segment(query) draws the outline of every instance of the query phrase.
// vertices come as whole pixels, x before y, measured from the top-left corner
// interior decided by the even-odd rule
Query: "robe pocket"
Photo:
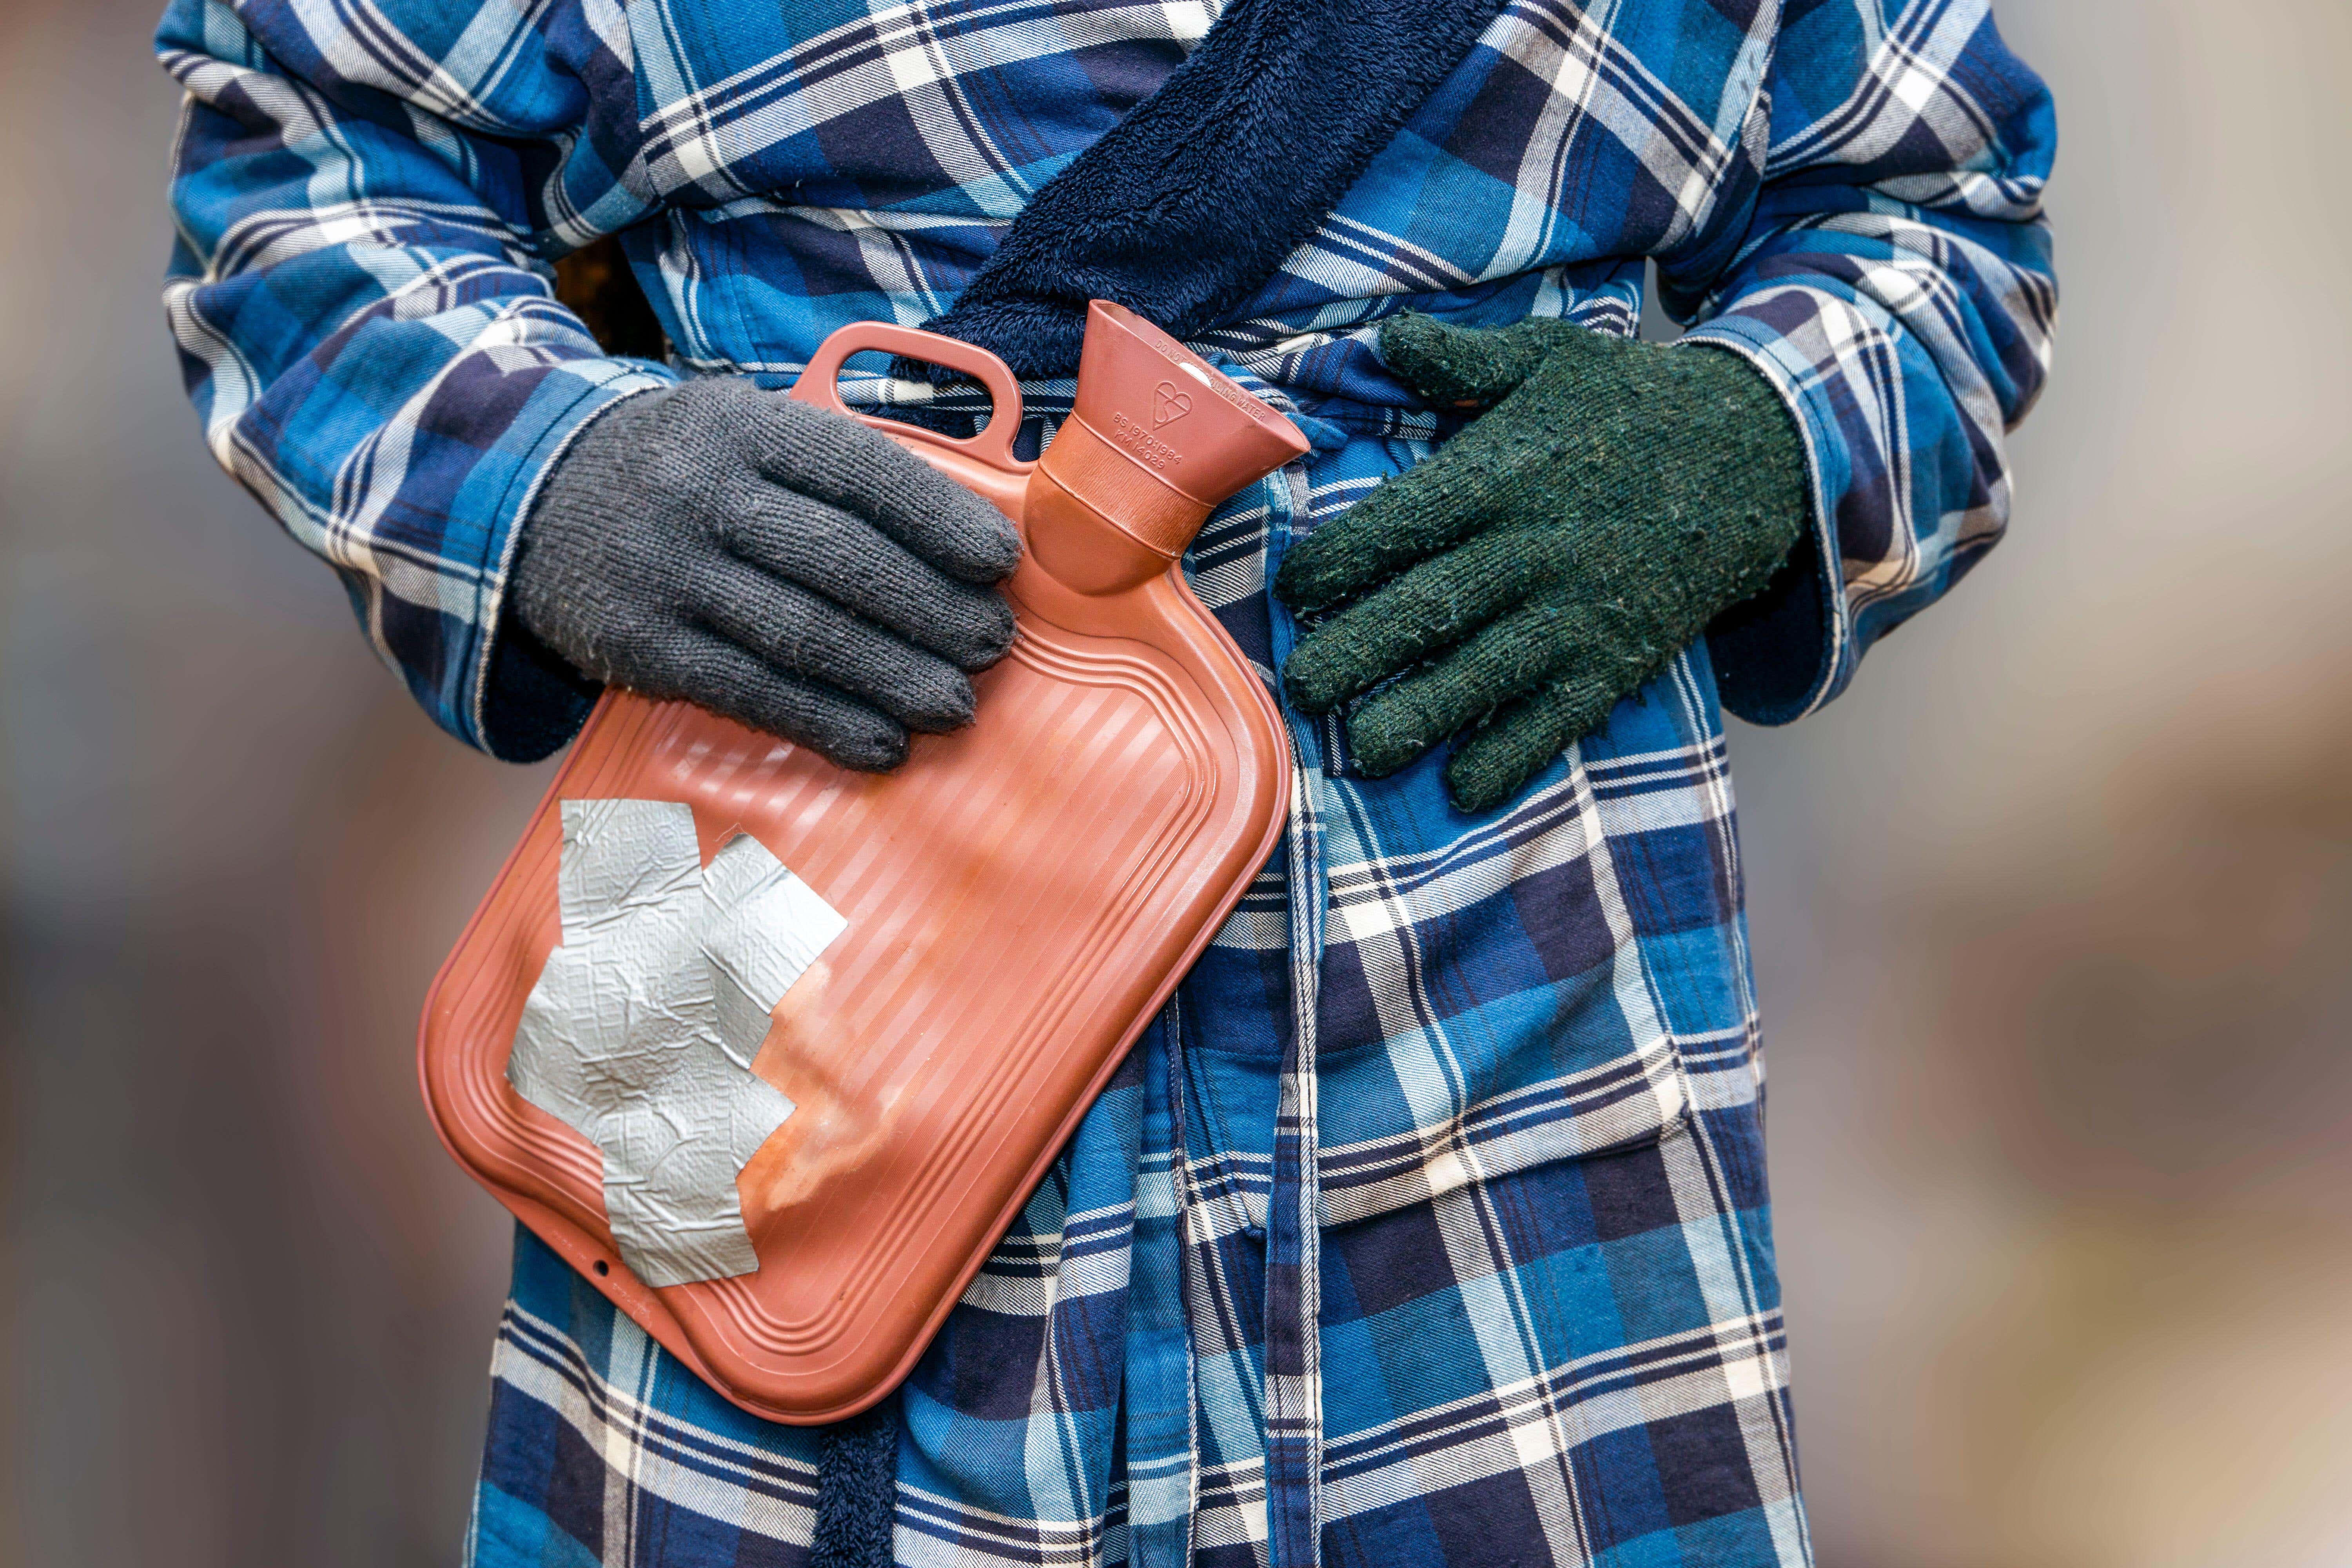
[[[1429,1201],[1449,1192],[1558,1161],[1587,1158],[1654,1143],[1686,1128],[1694,1109],[1690,1082],[1674,1037],[1663,1031],[1643,1046],[1591,1066],[1538,1077],[1515,1074],[1516,1086],[1441,1099],[1415,1126],[1349,1142],[1346,1129],[1326,1123],[1319,1152],[1320,1215],[1325,1227],[1343,1226]],[[1410,1070],[1392,1046],[1353,1061],[1324,1060],[1319,1098],[1325,1106],[1397,1093]],[[1449,1075],[1432,1073],[1423,1086],[1435,1089]],[[1382,1083],[1350,1084],[1359,1075]]]

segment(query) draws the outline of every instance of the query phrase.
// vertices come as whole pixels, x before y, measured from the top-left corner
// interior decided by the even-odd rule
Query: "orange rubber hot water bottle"
[[[876,1401],[905,1376],[1116,1067],[1276,847],[1286,814],[1291,763],[1280,717],[1262,682],[1174,568],[1214,506],[1307,449],[1297,429],[1147,321],[1102,300],[1091,306],[1074,411],[1038,463],[1013,458],[1019,387],[1000,360],[955,340],[880,324],[850,325],[827,339],[791,395],[839,409],[836,376],[850,353],[879,349],[973,374],[995,402],[987,428],[967,440],[867,419],[1019,524],[1025,552],[1007,587],[1020,629],[1009,657],[976,679],[978,721],[954,735],[918,738],[901,770],[865,775],[688,704],[607,692],[433,987],[420,1037],[426,1104],[450,1152],[504,1204],[662,1343],[746,1410],[786,1423],[835,1421]]]

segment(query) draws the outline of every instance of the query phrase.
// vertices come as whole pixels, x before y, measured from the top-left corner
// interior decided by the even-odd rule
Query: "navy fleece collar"
[[[1470,50],[1505,0],[1234,0],[1192,55],[1158,89],[1034,195],[952,309],[924,325],[993,351],[1024,379],[1074,374],[1088,299],[1106,298],[1133,309],[1181,339],[1192,338],[1244,303],[1306,238],[1409,118]]]

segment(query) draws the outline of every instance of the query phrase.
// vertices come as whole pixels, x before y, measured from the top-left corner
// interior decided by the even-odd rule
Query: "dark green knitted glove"
[[[1351,710],[1347,727],[1355,766],[1373,778],[1393,773],[1472,725],[1446,767],[1449,793],[1459,809],[1478,813],[1504,804],[1567,746],[1599,727],[1617,701],[1661,671],[1726,608],[1759,592],[1798,539],[1808,515],[1806,458],[1791,414],[1764,375],[1731,352],[1622,340],[1550,320],[1491,331],[1456,329],[1408,314],[1382,329],[1381,357],[1418,396],[1439,407],[1494,406],[1441,452],[1292,547],[1274,587],[1284,603],[1307,614],[1348,605],[1303,638],[1285,666],[1286,690],[1302,711],[1324,713],[1400,675]]]

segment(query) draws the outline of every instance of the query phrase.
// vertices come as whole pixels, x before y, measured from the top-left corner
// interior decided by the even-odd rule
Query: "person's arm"
[[[575,435],[617,400],[673,384],[663,366],[605,356],[576,319],[553,300],[547,258],[635,221],[646,209],[618,181],[635,143],[635,116],[598,118],[608,99],[633,111],[626,66],[604,36],[623,26],[618,6],[557,3],[520,11],[424,2],[335,8],[275,0],[173,0],[157,36],[160,59],[188,93],[172,169],[176,239],[165,296],[167,316],[212,452],[294,537],[338,571],[371,641],[438,723],[500,756],[544,752],[575,726],[593,689],[514,627],[505,604],[516,541],[543,479]]]
[[[1812,525],[1767,591],[1717,619],[1709,638],[1727,708],[1753,722],[1782,723],[1811,711],[1843,690],[1872,641],[1948,591],[2002,535],[2011,505],[2004,436],[2032,407],[2049,368],[2058,298],[2042,198],[2055,151],[2055,115],[2044,83],[2004,45],[1985,0],[1838,0],[1789,6],[1766,87],[1769,144],[1764,181],[1747,207],[1708,226],[1689,247],[1659,259],[1670,310],[1696,325],[1685,341],[1736,351],[1765,374],[1795,413],[1810,470]]]
[[[1744,138],[1764,166],[1715,193],[1720,207],[1660,262],[1670,310],[1699,325],[1675,346],[1620,340],[1554,320],[1481,331],[1402,315],[1383,325],[1380,347],[1391,372],[1433,407],[1481,411],[1465,434],[1288,551],[1274,587],[1295,611],[1319,616],[1285,663],[1286,691],[1309,714],[1345,706],[1352,766],[1370,778],[1396,773],[1457,736],[1444,770],[1449,794],[1464,811],[1495,810],[1704,634],[1727,708],[1757,722],[1791,721],[1841,690],[1870,640],[1941,594],[1998,538],[2008,512],[2003,434],[2028,408],[2045,374],[2055,301],[2040,200],[2054,142],[2047,92],[2002,44],[1982,4],[1846,2],[1791,6]]]

